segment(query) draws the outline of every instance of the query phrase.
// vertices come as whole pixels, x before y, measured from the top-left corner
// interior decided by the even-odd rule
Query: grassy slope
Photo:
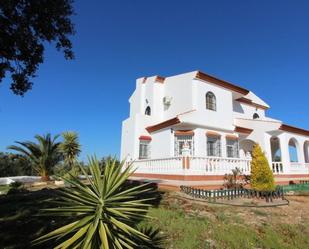
[[[167,248],[187,249],[210,248],[210,244],[215,244],[217,248],[276,248],[309,248],[309,222],[306,216],[295,217],[297,215],[291,213],[296,207],[292,206],[288,209],[286,208],[260,209],[254,208],[248,209],[214,205],[203,206],[203,205],[189,203],[176,199],[172,196],[167,195],[163,199],[159,207],[150,209],[150,215],[155,218],[150,221],[145,221],[140,225],[150,224],[159,227],[167,237]],[[0,248],[30,248],[29,241],[41,234],[57,227],[62,224],[67,222],[62,219],[55,219],[51,217],[41,217],[35,216],[40,208],[46,207],[49,205],[46,200],[55,199],[54,191],[39,191],[25,195],[0,197]],[[303,209],[308,209],[309,197],[303,197],[308,199],[303,204]],[[288,222],[289,215],[292,215],[293,222]],[[41,248],[49,248],[46,245]],[[300,213],[301,209],[295,212]]]

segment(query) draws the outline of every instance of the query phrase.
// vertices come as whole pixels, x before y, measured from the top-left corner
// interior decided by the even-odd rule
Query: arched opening
[[[271,147],[272,162],[281,162],[282,160],[282,158],[280,146],[280,141],[278,137],[271,137],[270,141]]]
[[[240,152],[240,157],[242,158],[247,157],[252,155],[253,145],[254,147],[255,142],[249,139],[244,139],[239,142]]]
[[[216,111],[216,99],[215,95],[211,92],[207,92],[206,97],[206,109]]]
[[[256,113],[253,114],[253,119],[258,119],[259,117],[260,116]]]
[[[298,153],[297,148],[298,148],[296,139],[292,138],[289,141],[288,147],[289,145],[289,150],[290,162],[297,162],[299,161],[298,157]]]
[[[150,116],[151,114],[151,109],[148,105],[147,108],[145,110],[145,115],[146,115]]]
[[[309,141],[305,141],[304,146],[304,153],[305,163],[309,163]]]

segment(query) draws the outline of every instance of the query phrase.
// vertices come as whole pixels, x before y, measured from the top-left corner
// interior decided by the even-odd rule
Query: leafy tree
[[[146,217],[147,210],[151,206],[149,202],[150,198],[145,196],[152,194],[151,188],[147,188],[145,184],[136,186],[128,186],[127,179],[131,174],[132,168],[128,167],[121,173],[122,162],[120,166],[115,166],[115,161],[109,161],[106,165],[103,177],[101,174],[99,162],[96,158],[89,158],[89,164],[90,176],[81,168],[86,177],[89,184],[84,184],[81,180],[76,177],[72,179],[63,177],[64,181],[70,184],[74,188],[65,188],[60,190],[60,196],[62,196],[62,200],[57,202],[60,207],[42,210],[44,215],[53,216],[76,217],[76,220],[47,234],[42,236],[34,241],[35,244],[46,242],[52,239],[56,239],[57,244],[56,248],[143,248],[161,248],[161,240],[157,238],[158,232],[152,229],[139,230],[136,225]],[[150,245],[145,247],[142,245]]]
[[[110,155],[103,157],[102,158],[99,162],[99,165],[102,173],[104,170],[104,169],[106,166],[107,165],[112,162],[114,162],[116,166],[120,166],[120,161],[116,159],[115,155],[114,157]]]
[[[42,180],[49,180],[49,177],[52,172],[55,165],[62,160],[62,156],[59,152],[59,147],[60,143],[55,141],[58,139],[59,135],[54,136],[54,138],[51,137],[51,134],[47,133],[49,134],[43,136],[37,135],[35,137],[38,143],[28,141],[24,142],[16,142],[19,146],[15,145],[9,146],[8,149],[14,150],[18,152],[24,156],[28,158],[31,163],[33,169],[41,176]]]
[[[5,76],[7,72],[11,75],[11,89],[14,94],[23,96],[28,90],[32,88],[32,83],[29,79],[34,77],[39,65],[43,63],[45,44],[54,42],[57,50],[62,51],[66,59],[73,59],[74,55],[72,51],[72,43],[68,37],[75,33],[73,24],[70,19],[73,14],[72,0],[3,0],[0,3],[0,83]]]
[[[7,153],[0,152],[0,177],[11,176],[32,175],[31,163],[30,162],[25,156],[19,154]]]
[[[75,132],[71,132],[70,131],[62,133],[62,138],[63,136],[64,140],[60,145],[59,148],[64,157],[64,161],[68,166],[68,167],[72,174],[76,176],[79,172],[79,167],[75,164],[77,164],[77,158],[79,155],[81,151],[81,147],[79,143],[78,134]]]
[[[274,180],[273,173],[270,168],[268,161],[264,153],[261,148],[258,144],[255,144],[253,148],[252,154],[251,171],[251,176],[250,180],[252,188],[259,191],[271,191],[275,189],[275,185]]]

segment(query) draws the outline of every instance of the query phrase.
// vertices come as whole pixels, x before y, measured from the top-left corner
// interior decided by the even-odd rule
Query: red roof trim
[[[146,130],[150,133],[151,133],[158,130],[174,125],[180,123],[180,121],[178,117],[177,117],[170,119],[163,122],[159,123],[155,125],[146,127]]]
[[[284,124],[283,123],[279,129],[280,129],[280,130],[289,132],[302,135],[309,136],[309,130],[307,130],[296,127]]]
[[[235,132],[240,133],[249,134],[254,130],[252,129],[246,128],[238,126],[236,126],[234,130]]]
[[[258,108],[266,110],[270,108],[269,107],[255,103],[251,100],[244,97],[236,99],[236,101],[250,105]]]
[[[181,136],[181,135],[185,136],[186,135],[191,136],[189,135],[194,136],[194,131],[192,130],[176,130],[175,133],[176,136]]]
[[[165,77],[160,76],[156,76],[155,81],[160,83],[164,83],[165,79]]]
[[[246,89],[239,86],[235,85],[231,83],[217,78],[213,76],[207,74],[200,71],[198,71],[195,77],[202,80],[208,81],[212,83],[228,89],[242,94],[245,95],[249,93],[249,90]]]
[[[151,141],[152,140],[151,136],[149,136],[141,135],[139,138],[139,140],[146,140]]]

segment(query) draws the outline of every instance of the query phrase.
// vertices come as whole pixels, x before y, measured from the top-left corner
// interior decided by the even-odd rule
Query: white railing
[[[152,174],[164,174],[187,175],[222,175],[231,173],[233,169],[238,168],[245,174],[250,174],[250,166],[251,158],[242,159],[238,158],[207,157],[189,157],[189,163],[187,166],[188,160],[184,161],[185,159],[182,157],[171,157],[173,158],[151,159],[141,160],[137,160],[133,162],[133,168],[135,169],[135,173]]]
[[[279,174],[284,172],[283,167],[283,163],[281,162],[272,162],[272,169],[273,173],[278,174]]]
[[[151,159],[149,159],[137,160],[133,162],[132,166],[134,170],[135,168],[135,173],[156,174],[183,174],[182,157],[173,157],[169,158]]]
[[[297,162],[291,162],[290,164],[289,171],[292,173],[307,174],[308,174],[308,164],[305,164]]]
[[[232,173],[232,170],[237,168],[244,174],[250,174],[250,170],[251,166],[250,164],[251,160],[250,158],[243,159],[237,158],[232,158],[212,157],[192,157],[190,161],[190,165],[189,174],[196,175],[221,175],[228,174]]]

